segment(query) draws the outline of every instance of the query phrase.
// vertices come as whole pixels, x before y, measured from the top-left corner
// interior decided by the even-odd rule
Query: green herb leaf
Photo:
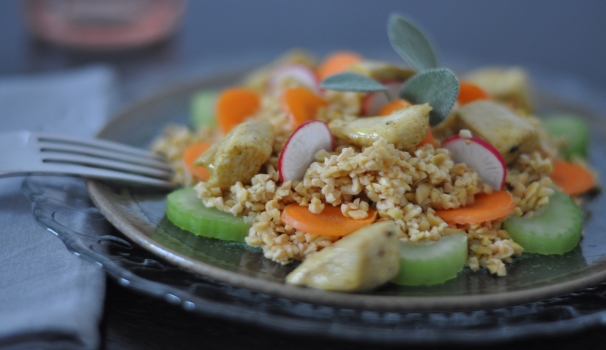
[[[388,35],[392,46],[395,50],[404,60],[408,64],[415,70],[420,71],[437,68],[438,67],[437,56],[430,42],[420,29],[408,20],[398,15],[392,14],[389,19],[388,24]]]
[[[405,83],[400,92],[400,97],[414,104],[418,104],[429,103],[432,108],[430,115],[430,125],[435,126],[444,120],[449,114],[457,99],[459,91],[459,83],[455,74],[451,71],[445,68],[440,68],[425,71],[414,76]]]
[[[387,87],[368,77],[354,73],[346,72],[333,75],[326,78],[321,82],[321,87],[327,89],[340,91],[361,92],[365,92],[388,91]]]

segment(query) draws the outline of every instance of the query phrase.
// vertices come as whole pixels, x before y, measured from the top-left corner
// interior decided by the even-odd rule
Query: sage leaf
[[[430,115],[430,125],[435,126],[444,120],[449,114],[457,99],[459,91],[459,82],[455,74],[447,68],[438,68],[436,69],[428,70],[418,74],[409,79],[403,86],[400,92],[400,97],[414,104],[420,104],[429,103],[432,108]]]
[[[430,42],[420,29],[408,20],[396,14],[392,14],[389,19],[388,24],[388,35],[392,46],[399,55],[403,58],[406,63],[419,72],[430,69],[438,68],[437,55]]]
[[[346,72],[333,75],[326,78],[322,81],[320,86],[325,89],[341,91],[358,92],[367,92],[388,91],[387,87],[372,79],[362,75],[350,72]]]

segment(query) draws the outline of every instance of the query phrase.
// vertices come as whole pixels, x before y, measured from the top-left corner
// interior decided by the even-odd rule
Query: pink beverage
[[[137,48],[153,44],[167,38],[177,30],[188,0],[24,0],[23,12],[25,24],[32,34],[45,41],[65,47],[98,51],[107,51]]]

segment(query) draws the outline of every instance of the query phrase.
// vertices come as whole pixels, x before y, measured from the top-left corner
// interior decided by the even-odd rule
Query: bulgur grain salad
[[[576,247],[582,235],[582,214],[570,196],[577,196],[595,187],[595,177],[586,167],[587,129],[579,119],[568,115],[543,120],[533,114],[528,77],[521,68],[489,67],[458,76],[434,63],[436,58],[414,52],[405,43],[411,23],[399,16],[392,16],[389,27],[392,44],[410,67],[370,60],[350,51],[335,51],[317,64],[315,58],[302,51],[292,51],[267,66],[250,73],[240,85],[220,91],[201,91],[192,102],[192,127],[171,126],[154,143],[151,149],[168,157],[174,169],[175,181],[186,187],[169,195],[166,215],[175,225],[200,235],[243,241],[250,246],[261,248],[266,258],[282,264],[302,262],[288,277],[286,282],[330,290],[353,291],[372,289],[389,281],[405,285],[437,284],[454,277],[464,266],[474,271],[485,269],[497,276],[506,276],[508,263],[525,252],[560,255]]]

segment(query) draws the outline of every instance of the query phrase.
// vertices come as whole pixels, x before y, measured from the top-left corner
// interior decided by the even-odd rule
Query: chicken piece
[[[536,129],[525,119],[520,117],[504,106],[498,103],[491,101],[477,101],[465,105],[459,108],[453,117],[455,118],[453,124],[457,133],[462,129],[467,129],[471,131],[473,135],[477,136],[485,140],[495,147],[503,157],[506,163],[512,162],[522,153],[528,153],[536,149],[539,145],[538,135]]]
[[[365,60],[351,66],[348,70],[371,78],[381,82],[402,82],[406,80],[410,77],[415,74],[415,71],[411,69],[397,66],[387,63],[377,61]]]
[[[387,116],[365,117],[357,118],[351,121],[347,121],[342,119],[335,119],[330,122],[329,126],[334,136],[338,137],[352,144],[362,147],[370,146],[380,138],[384,138],[398,149],[405,150],[412,150],[416,146],[425,138],[429,125],[429,112],[432,110],[428,103],[421,105],[415,105],[397,110]]]
[[[399,268],[399,259],[400,253],[398,239],[396,235],[394,222],[390,220],[376,223],[365,227],[347,236],[309,257],[286,277],[287,283],[312,287],[327,290],[348,292],[369,290],[377,287],[389,281],[397,275]]]
[[[518,67],[487,67],[470,72],[463,77],[463,79],[474,83],[481,87],[487,92],[496,100],[510,105],[515,109],[521,109],[524,113],[528,114],[532,113],[532,106],[529,94],[529,80],[526,72],[522,69]]]
[[[218,187],[224,190],[227,189],[238,181],[246,183],[259,171],[261,167],[269,158],[272,152],[272,146],[274,139],[274,130],[272,124],[261,122],[247,122],[238,125],[219,143],[212,146],[197,159],[195,163],[196,166],[205,166],[208,170],[210,175],[208,182],[211,186]]]

